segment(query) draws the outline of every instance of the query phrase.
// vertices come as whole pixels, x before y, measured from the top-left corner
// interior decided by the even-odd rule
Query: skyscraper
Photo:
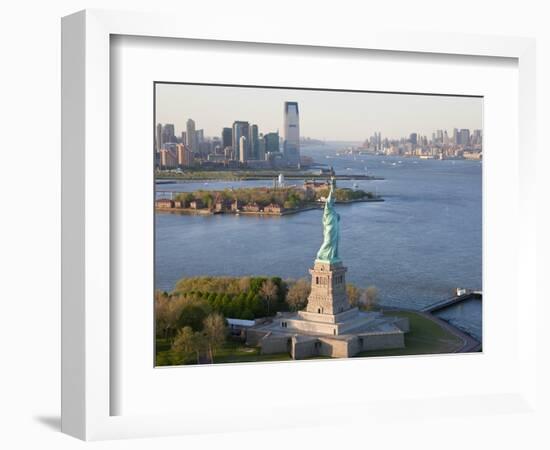
[[[178,166],[182,167],[186,166],[190,166],[192,163],[192,154],[189,150],[184,144],[177,144],[176,147],[176,153]]]
[[[175,141],[175,129],[173,124],[166,124],[162,126],[161,141],[161,148],[164,144],[169,143],[174,143]]]
[[[299,119],[299,111],[297,102],[285,102],[284,107],[284,135],[283,154],[288,165],[299,166],[300,162],[300,142]]]
[[[258,126],[254,123],[249,129],[249,134],[248,138],[250,155],[249,154],[249,159],[255,159],[255,160],[259,159],[259,141]]]
[[[459,140],[458,144],[463,145],[461,146],[466,146],[470,145],[470,130],[468,129],[461,129],[459,133]]]
[[[232,139],[232,129],[228,127],[224,127],[222,131],[222,147],[224,148],[228,147],[232,147],[233,144]]]
[[[190,150],[190,151],[194,152],[198,149],[194,148],[196,147],[195,128],[196,128],[195,123],[192,119],[188,119],[186,125],[186,141],[185,143]]]
[[[232,142],[232,146],[234,150],[234,156],[236,160],[243,161],[243,157],[246,158],[249,153],[248,148],[248,143],[245,138],[245,144],[244,153],[241,157],[241,147],[240,149],[241,137],[248,138],[249,134],[249,123],[245,121],[235,121],[233,124]]]
[[[248,158],[248,154],[247,156],[248,151],[247,148],[248,148],[246,135],[245,137],[244,135],[240,137],[239,142],[239,161],[241,162],[245,162]]]
[[[266,142],[263,135],[261,134],[259,135],[258,144],[258,159],[261,160],[265,160],[266,152]]]
[[[481,145],[482,143],[482,130],[480,129],[475,129],[473,132],[472,139],[472,143],[475,145]]]
[[[155,149],[158,153],[159,152],[162,145],[162,124],[160,123],[158,123],[156,127],[155,144]]]
[[[280,151],[279,144],[279,136],[278,132],[270,132],[272,133],[267,133],[264,135],[265,147],[265,151],[271,153]]]
[[[416,145],[418,144],[418,137],[417,133],[411,133],[409,139],[411,143],[411,144]]]

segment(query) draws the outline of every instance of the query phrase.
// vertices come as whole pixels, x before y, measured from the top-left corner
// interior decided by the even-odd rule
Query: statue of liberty
[[[335,200],[335,195],[334,190],[335,186],[335,182],[334,178],[331,178],[330,185],[330,192],[325,204],[322,222],[323,222],[323,234],[324,238],[323,243],[317,254],[317,261],[332,263],[340,262],[338,251],[339,240],[340,216],[336,211],[334,206]]]

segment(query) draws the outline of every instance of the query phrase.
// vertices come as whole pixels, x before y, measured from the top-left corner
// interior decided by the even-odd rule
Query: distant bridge
[[[421,310],[423,312],[432,313],[449,307],[460,303],[467,300],[474,299],[482,300],[482,291],[473,291],[437,302],[426,307]]]

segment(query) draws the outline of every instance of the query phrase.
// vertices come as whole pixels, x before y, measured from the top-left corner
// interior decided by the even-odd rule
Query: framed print
[[[533,43],[527,39],[462,36],[370,33],[330,35],[291,31],[282,38],[268,27],[262,36],[239,29],[206,33],[199,27],[182,30],[176,19],[165,16],[88,11],[63,18],[63,431],[86,440],[311,425],[325,419],[334,423],[361,415],[372,420],[396,420],[395,404],[402,404],[409,415],[421,414],[423,401],[435,402],[438,416],[498,413],[504,403],[517,414],[528,413],[536,396],[534,343],[537,335],[528,310],[536,309],[533,276],[534,223],[529,175],[533,167]],[[381,389],[358,388],[363,382]]]

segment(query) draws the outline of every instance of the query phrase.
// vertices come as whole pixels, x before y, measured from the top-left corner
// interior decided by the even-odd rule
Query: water
[[[482,196],[481,191],[482,165],[479,161],[422,160],[409,158],[370,156],[334,156],[340,145],[307,146],[301,150],[318,162],[332,165],[338,174],[363,173],[380,176],[386,180],[337,181],[339,187],[351,187],[356,182],[359,189],[379,192],[386,202],[337,205],[342,227],[340,255],[348,268],[347,281],[362,287],[374,285],[379,289],[379,302],[384,305],[418,309],[453,295],[456,287],[481,289],[482,233]],[[322,241],[321,210],[316,210],[283,217],[264,217],[223,215],[201,216],[160,213],[156,215],[156,281],[158,289],[171,290],[179,278],[198,275],[276,275],[286,278],[306,277]],[[270,186],[269,179],[241,182],[189,182],[157,185],[157,189],[179,191],[249,186]],[[468,318],[481,325],[481,314],[465,307]],[[290,179],[286,184],[301,183]]]
[[[458,304],[435,313],[436,316],[446,321],[477,339],[480,343],[482,340],[482,326],[481,322],[482,310],[482,305],[480,300],[474,299],[469,299]]]

